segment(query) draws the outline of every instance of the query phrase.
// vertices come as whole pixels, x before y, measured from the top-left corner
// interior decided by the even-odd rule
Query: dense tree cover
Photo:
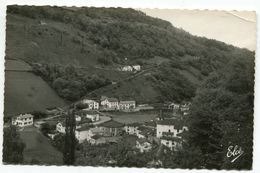
[[[173,64],[163,64],[164,68],[157,70],[154,71],[149,77],[149,78],[157,89],[159,90],[161,94],[158,99],[161,102],[170,101],[175,100],[175,101],[180,103],[184,100],[188,100],[195,96],[195,94],[196,86],[185,78],[185,77],[181,75],[177,69],[175,69]]]
[[[236,49],[235,48],[214,40],[193,36],[186,32],[173,26],[168,22],[163,20],[147,16],[142,12],[131,9],[115,8],[89,8],[85,7],[81,8],[46,7],[14,6],[9,6],[7,12],[10,14],[17,14],[36,19],[49,19],[65,23],[79,29],[86,34],[81,38],[84,40],[89,40],[99,49],[105,52],[104,57],[99,57],[98,62],[102,64],[108,65],[112,63],[117,63],[121,64],[135,62],[138,60],[143,60],[153,58],[156,56],[167,58],[174,61],[178,59],[184,59],[188,55],[195,58],[185,60],[191,65],[200,70],[203,74],[207,75],[229,59],[229,54]],[[128,61],[124,61],[126,57]]]
[[[26,145],[22,142],[15,126],[9,126],[11,127],[4,128],[3,147],[3,162],[7,164],[19,164],[23,163],[23,153],[25,146]]]
[[[132,139],[125,139],[129,137],[128,136],[124,136],[118,143],[111,143],[96,145],[90,145],[90,144],[86,142],[82,144],[81,144],[79,152],[79,156],[78,156],[75,164],[77,165],[100,166],[108,166],[129,167],[146,167],[148,162],[152,160],[155,156],[155,154],[156,148],[153,148],[150,152],[144,153],[140,153],[135,147],[135,140],[131,138]]]
[[[168,100],[189,100],[195,95],[195,91],[198,86],[195,86],[180,73],[181,70],[193,73],[196,71],[196,78],[201,81],[211,73],[221,68],[238,54],[248,57],[252,53],[247,50],[240,49],[215,40],[194,36],[184,31],[173,26],[169,22],[159,19],[150,17],[142,12],[133,9],[113,8],[90,8],[86,7],[80,8],[50,7],[44,6],[40,7],[22,6],[8,6],[7,13],[24,16],[37,20],[50,20],[63,23],[78,31],[74,33],[67,33],[67,35],[72,34],[75,46],[84,49],[88,49],[94,56],[98,65],[112,66],[114,68],[124,64],[142,63],[145,67],[154,63],[150,59],[157,57],[168,60],[167,63],[164,63],[157,67],[150,78],[155,83],[150,83],[158,90],[162,96],[155,101]],[[66,77],[62,76],[56,76],[55,79],[51,77],[46,78],[54,89],[55,88],[59,95],[68,100],[75,100],[90,91],[108,83],[105,79],[97,80],[101,76],[87,76],[92,79],[81,78],[70,75]],[[88,61],[87,52],[83,59],[82,57],[76,60],[83,63],[79,66],[87,65]],[[62,52],[59,52],[60,56],[60,62],[62,62]],[[102,55],[96,53],[102,51]],[[42,59],[38,61],[44,61],[44,57]],[[72,65],[75,62],[71,60]]]
[[[197,92],[196,96],[194,99],[189,120],[190,124],[190,136],[189,140],[190,144],[199,148],[202,154],[201,158],[203,162],[202,163],[204,167],[213,169],[219,169],[223,168],[228,169],[250,169],[252,165],[253,127],[253,111],[254,89],[254,59],[253,55],[247,57],[237,54],[237,57],[233,59],[222,69],[210,75],[203,85]],[[225,157],[229,146],[236,146],[236,145],[240,146],[244,152],[242,156],[233,163],[231,162],[231,158]]]
[[[33,65],[33,71],[35,74],[40,76],[52,86],[58,94],[58,95],[67,100],[72,101],[76,101],[89,92],[93,90],[109,84],[111,83],[109,80],[104,78],[97,75],[90,75],[86,74],[77,68],[71,65],[65,66],[65,67],[60,65],[50,64],[42,64],[41,66],[37,65]]]
[[[64,152],[65,140],[65,135],[60,133],[56,135],[52,141],[51,141],[53,146],[61,152],[63,153]]]
[[[30,112],[34,117],[35,120],[43,118],[46,118],[47,117],[47,113],[46,113],[42,111],[32,111],[34,112]]]

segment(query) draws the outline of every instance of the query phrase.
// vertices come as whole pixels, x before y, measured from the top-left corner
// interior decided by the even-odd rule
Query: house
[[[121,123],[113,120],[112,120],[105,122],[99,125],[99,127],[102,131],[104,136],[118,136],[122,134],[124,126],[125,125]]]
[[[91,112],[87,112],[89,113],[86,113],[86,118],[90,119],[92,122],[95,122],[100,120],[100,117],[98,113]]]
[[[65,122],[65,120],[61,120],[63,121],[59,121],[56,125],[56,131],[60,132],[58,133],[64,133],[62,134],[66,133]],[[84,125],[84,122],[80,121],[76,121],[76,129],[82,128],[81,127],[83,123]]]
[[[89,131],[90,127],[88,126],[84,126],[75,130],[75,135],[76,139],[80,142],[78,143],[81,143],[88,139],[89,135]]]
[[[124,66],[123,68],[122,66],[122,71],[133,71],[133,67],[131,66]]]
[[[39,24],[40,22],[40,25],[46,25],[48,24],[44,21],[40,20]]]
[[[156,136],[157,138],[161,138],[163,135],[163,134],[167,132],[168,133],[172,133],[173,138],[174,137],[177,137],[178,134],[183,132],[184,131],[188,131],[188,128],[185,126],[184,125],[183,121],[176,119],[168,119],[160,121],[157,122],[156,131]]]
[[[77,139],[79,142],[80,143],[84,142],[85,140],[91,143],[91,141],[94,135],[95,136],[101,136],[103,135],[103,131],[100,129],[96,127],[94,128],[89,127],[91,126],[86,125],[80,128],[75,130],[75,135]]]
[[[152,110],[155,108],[153,106],[146,104],[141,104],[143,105],[138,105],[136,108],[137,111],[143,111]]]
[[[133,66],[133,70],[138,71],[142,70],[141,69],[141,66],[139,65],[133,65],[132,68]]]
[[[57,123],[56,126],[56,131],[58,131],[60,133],[64,133],[65,135],[65,125],[63,121],[61,121]]]
[[[145,138],[150,140],[151,138],[155,136],[155,128],[153,127],[146,126],[145,124],[141,125],[143,124],[135,123],[131,123],[133,124],[129,124],[125,125],[124,129],[126,133],[130,135],[134,135],[138,137],[139,138]]]
[[[147,163],[147,168],[158,168],[162,167],[162,161],[160,160],[153,160]]]
[[[173,150],[177,151],[178,149],[182,147],[182,140],[181,138],[173,137],[167,137],[163,136],[161,139],[161,144],[167,147],[171,150]]]
[[[119,104],[119,110],[131,110],[135,109],[136,105],[136,102],[134,101],[120,101]]]
[[[145,138],[147,139],[152,140],[152,139],[155,135],[155,129],[148,127],[144,126],[140,126],[139,128],[138,126],[138,130],[137,137],[140,138]]]
[[[109,98],[105,96],[102,96],[101,99],[101,104],[104,109],[117,110],[118,108],[118,99],[114,98]]]
[[[25,113],[27,114],[21,114],[18,116],[13,117],[12,120],[12,125],[18,126],[19,127],[23,127],[33,125],[33,115],[29,114]]]
[[[54,140],[55,136],[59,134],[58,133],[50,132],[51,133],[47,133],[47,136],[53,140]]]
[[[110,137],[105,137],[100,135],[96,135],[92,137],[89,142],[91,143],[89,144],[96,145],[108,143],[117,143],[119,139],[120,138],[116,136]]]
[[[176,119],[166,119],[168,120],[159,121],[157,124],[157,129],[156,127],[157,132],[156,133],[156,137],[160,139],[162,144],[171,149],[171,150],[174,149],[175,150],[182,145],[182,137],[183,136],[179,135],[186,131],[188,131],[188,128],[185,126],[183,121]]]
[[[76,122],[80,122],[82,120],[81,116],[77,115],[75,115],[75,118]]]
[[[173,102],[168,105],[168,109],[170,109],[175,110],[180,108],[180,104],[178,104]]]
[[[186,112],[190,110],[191,103],[190,102],[186,102],[180,105],[180,109],[182,112]]]
[[[137,139],[136,142],[136,148],[142,153],[150,151],[152,149],[152,145],[147,139],[141,138],[142,139]]]
[[[87,108],[83,109],[86,110],[98,110],[99,108],[99,103],[98,102],[94,100],[85,99],[81,101],[83,103],[81,104],[87,105]]]
[[[132,135],[136,135],[137,137],[138,132],[139,134],[138,127],[142,125],[139,123],[130,123],[132,124],[128,124],[124,126],[124,129],[127,134]]]

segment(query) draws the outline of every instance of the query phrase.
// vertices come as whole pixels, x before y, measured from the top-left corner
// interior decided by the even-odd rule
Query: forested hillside
[[[169,22],[147,16],[143,13],[132,9],[114,8],[80,8],[50,7],[8,6],[7,17],[7,57],[21,59],[30,63],[57,64],[61,65],[65,69],[69,64],[75,67],[91,68],[92,67],[109,69],[113,71],[119,66],[133,64],[141,64],[143,69],[154,67],[153,69],[137,77],[130,81],[126,81],[104,89],[98,90],[97,94],[109,95],[114,88],[121,91],[120,93],[114,92],[118,97],[130,97],[141,102],[147,101],[142,98],[149,97],[151,102],[157,102],[163,100],[175,100],[179,102],[183,100],[189,100],[195,96],[195,91],[205,77],[207,77],[211,72],[221,68],[225,64],[234,58],[238,54],[245,57],[252,57],[253,53],[246,50],[239,49],[214,40],[193,36],[186,32],[171,25]],[[68,100],[75,100],[104,85],[96,85],[96,88],[88,89],[72,98],[67,98],[65,92],[74,93],[71,89],[73,85],[68,79],[69,77],[63,77],[65,84],[56,88],[53,83],[61,76],[56,76],[56,78],[45,78],[52,87],[57,89],[60,96]],[[123,85],[135,85],[137,90],[140,89],[140,80],[152,87],[149,92],[141,98],[136,90],[129,92],[122,88]],[[110,77],[104,76],[99,76],[102,80],[111,81]],[[86,77],[92,77],[91,71]],[[45,74],[39,74],[42,76],[48,76]]]
[[[96,8],[56,7],[8,6],[7,12],[6,49],[6,59],[10,58],[22,60],[30,64],[33,68],[33,72],[42,78],[63,98],[70,101],[76,101],[85,96],[92,97],[99,97],[103,95],[123,99],[130,98],[136,100],[137,104],[172,101],[180,102],[185,101],[192,101],[191,114],[186,117],[190,133],[184,137],[186,142],[182,150],[165,157],[165,167],[178,168],[241,169],[250,169],[252,165],[254,80],[254,52],[244,49],[237,48],[215,40],[194,36],[181,29],[172,26],[169,22],[147,16],[142,12],[133,9],[113,8]],[[236,145],[241,146],[244,152],[238,160],[231,164],[230,159],[226,157],[227,147]],[[141,71],[136,73],[117,71],[119,66],[141,64]]]
[[[190,135],[189,139],[190,145],[193,145],[199,148],[202,153],[201,160],[205,167],[209,168],[226,169],[251,169],[253,156],[253,132],[254,84],[254,59],[250,57],[246,58],[238,54],[237,56],[224,66],[224,68],[211,74],[205,81],[200,89],[199,88],[193,101],[192,112],[189,118],[190,126]],[[231,146],[235,147],[236,145],[242,148],[243,152],[242,156],[233,163],[231,163],[231,159],[226,156],[227,148]]]

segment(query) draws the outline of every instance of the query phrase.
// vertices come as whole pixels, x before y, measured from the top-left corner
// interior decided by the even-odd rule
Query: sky
[[[222,41],[228,44],[231,44],[238,47],[245,48],[252,50],[256,50],[256,16],[255,12],[241,11],[243,12],[235,11],[220,11],[198,10],[187,10],[165,9],[138,9],[150,16],[159,18],[170,22],[176,27],[181,28],[189,32],[194,35],[201,36]]]

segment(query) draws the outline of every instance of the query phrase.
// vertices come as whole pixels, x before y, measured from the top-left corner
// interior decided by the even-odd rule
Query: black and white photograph
[[[243,11],[137,8],[77,6],[25,5],[13,5],[6,6],[4,71],[3,126],[2,161],[4,165],[23,165],[113,167],[142,168],[228,170],[252,170],[253,163],[254,105],[256,33],[256,11]]]

